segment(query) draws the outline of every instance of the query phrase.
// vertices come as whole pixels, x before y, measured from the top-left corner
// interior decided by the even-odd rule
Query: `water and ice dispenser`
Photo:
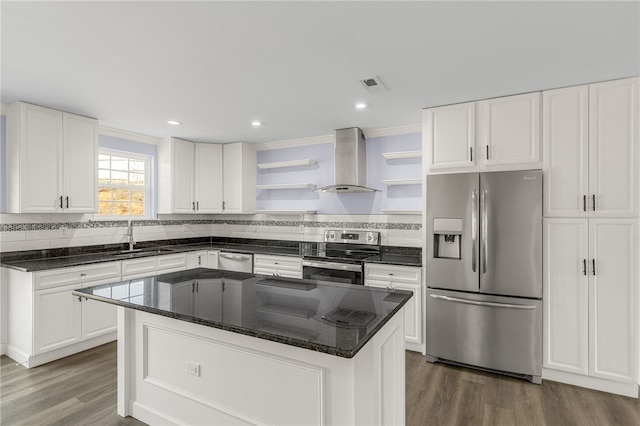
[[[434,218],[433,221],[434,245],[434,258],[455,259],[461,259],[462,219],[450,218]]]

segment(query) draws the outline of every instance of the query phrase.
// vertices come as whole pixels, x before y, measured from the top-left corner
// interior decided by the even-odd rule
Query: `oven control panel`
[[[324,242],[358,244],[379,245],[380,241],[380,233],[372,231],[344,230],[326,230],[324,236]]]

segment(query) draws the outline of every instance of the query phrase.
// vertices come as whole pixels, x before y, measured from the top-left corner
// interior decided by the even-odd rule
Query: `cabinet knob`
[[[80,276],[83,277],[87,275],[86,273],[80,273]]]

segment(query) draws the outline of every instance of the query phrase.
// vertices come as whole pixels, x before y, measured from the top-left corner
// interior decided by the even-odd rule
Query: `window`
[[[100,149],[99,156],[99,183],[98,187],[99,203],[98,216],[103,217],[107,216],[147,218],[150,216],[149,199],[150,188],[149,169],[149,157],[142,155],[125,152]]]

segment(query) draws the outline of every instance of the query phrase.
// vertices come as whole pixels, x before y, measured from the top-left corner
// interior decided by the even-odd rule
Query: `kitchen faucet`
[[[133,251],[136,243],[133,237],[133,224],[131,220],[132,219],[129,219],[128,223],[127,238],[128,236],[129,251]]]

